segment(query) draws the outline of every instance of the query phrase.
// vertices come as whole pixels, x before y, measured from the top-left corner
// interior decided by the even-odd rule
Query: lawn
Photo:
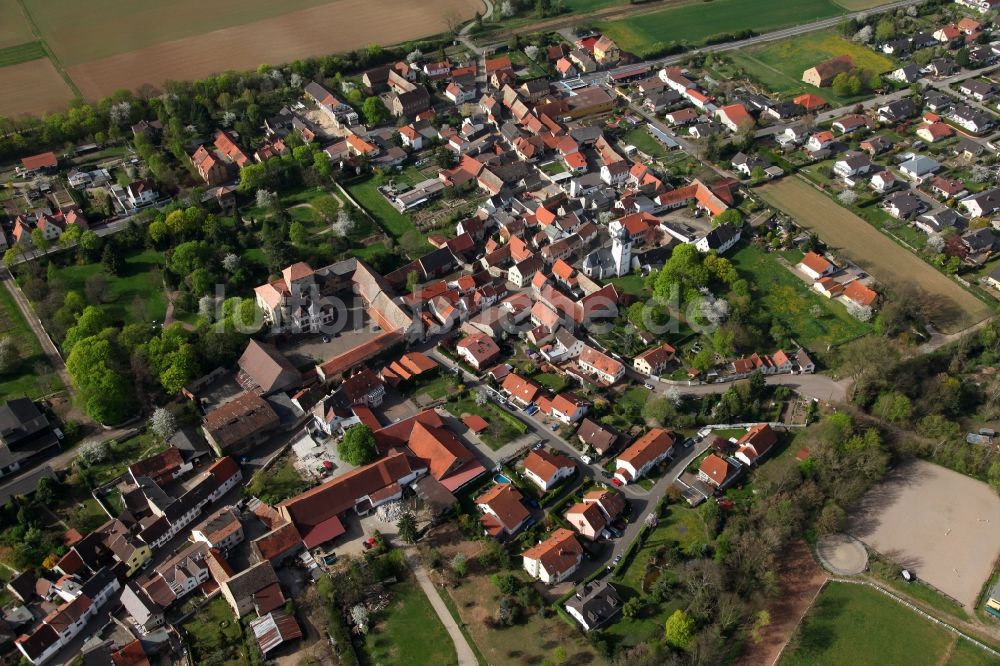
[[[144,250],[125,259],[125,266],[120,276],[108,275],[100,262],[82,265],[67,266],[59,271],[58,278],[64,282],[67,289],[85,293],[86,279],[96,274],[103,274],[107,282],[104,309],[109,319],[126,323],[163,322],[167,306],[161,274],[164,258],[162,254],[153,250]]]
[[[622,49],[641,57],[672,41],[694,45],[702,44],[708,37],[750,29],[759,33],[791,25],[805,23],[842,14],[844,10],[829,0],[801,0],[791,3],[780,0],[714,0],[708,3],[696,2],[648,14],[637,15],[614,21],[599,23],[598,27],[615,40]]]
[[[956,642],[950,658],[947,664],[950,666],[988,666],[996,664],[996,659],[991,655],[967,640],[955,637]]]
[[[813,666],[872,663],[919,665],[933,665],[938,663],[952,639],[950,634],[878,591],[859,585],[830,582],[820,594],[780,662],[781,666]]]
[[[594,11],[617,5],[624,4],[624,0],[567,0],[562,4],[572,13],[585,13]]]
[[[398,211],[378,192],[374,180],[369,178],[352,184],[346,187],[351,196],[364,208],[397,240],[407,232],[417,229],[411,219]]]
[[[68,524],[82,534],[88,534],[109,520],[109,516],[104,511],[100,505],[92,496],[82,502],[82,507],[76,506],[69,516]]]
[[[310,486],[302,477],[289,460],[285,461],[272,467],[265,471],[258,471],[244,489],[248,495],[255,496],[269,504],[275,504],[303,492]]]
[[[0,335],[9,335],[14,339],[22,360],[14,371],[0,378],[0,399],[5,400],[12,397],[25,396],[36,398],[62,388],[62,383],[43,353],[39,342],[21,313],[9,291],[5,287],[0,287]]]
[[[196,612],[182,627],[187,636],[195,663],[210,663],[222,666],[239,666],[250,663],[240,626],[235,620],[232,610],[224,598],[220,595]]]
[[[558,393],[564,390],[567,385],[567,381],[563,375],[555,373],[541,373],[533,377],[534,380],[554,393]]]
[[[654,158],[665,158],[668,152],[664,145],[661,143],[650,134],[645,123],[635,127],[625,134],[624,140],[626,143],[634,146],[639,150]]]
[[[41,42],[33,41],[0,49],[0,67],[4,67],[47,57],[45,50]]]
[[[629,566],[624,571],[621,580],[622,584],[638,592],[642,592],[642,581],[647,563],[654,555],[656,550],[672,542],[676,542],[681,551],[692,556],[698,556],[704,546],[712,542],[702,515],[704,508],[690,508],[679,505],[670,506],[668,515],[660,519],[657,527],[653,529],[642,545],[636,552]],[[647,589],[655,580],[657,575],[654,571],[647,579]]]
[[[446,406],[449,412],[459,418],[466,414],[474,414],[482,417],[488,422],[488,428],[478,435],[491,449],[497,450],[522,436],[528,431],[528,427],[516,417],[506,412],[495,404],[491,402],[481,405],[477,404],[473,396],[454,402],[449,402]]]
[[[414,580],[399,583],[388,588],[391,598],[390,606],[373,618],[373,625],[359,654],[362,664],[385,664],[421,666],[425,664],[457,664],[454,645],[426,596]]]
[[[836,30],[826,30],[802,35],[734,52],[733,57],[734,62],[776,92],[792,95],[807,91],[821,96],[837,106],[849,102],[849,98],[840,98],[828,88],[818,89],[803,82],[802,75],[805,70],[825,60],[841,55],[850,55],[857,68],[880,73],[888,72],[897,66],[897,61],[866,46],[843,38]]]
[[[823,297],[809,290],[805,284],[779,262],[775,257],[754,246],[744,246],[730,258],[740,273],[748,276],[756,301],[781,322],[799,343],[810,349],[823,349],[828,345],[840,343],[870,332],[871,326],[856,319],[850,315],[842,304]]]
[[[612,278],[608,281],[612,283],[619,292],[633,296],[639,297],[647,294],[645,286],[645,276],[637,274],[630,274],[620,277]]]
[[[156,454],[167,448],[166,444],[150,433],[144,433],[120,442],[112,440],[109,447],[109,455],[106,461],[87,467],[94,487],[103,485],[124,474],[129,466],[133,463]]]

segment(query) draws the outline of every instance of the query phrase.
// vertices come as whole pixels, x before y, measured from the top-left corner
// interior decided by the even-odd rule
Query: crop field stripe
[[[723,33],[731,33],[748,29],[760,32],[778,29],[801,23],[835,17],[846,13],[845,9],[830,0],[801,0],[791,3],[781,0],[714,0],[709,3],[697,2],[637,16],[599,23],[600,27],[619,43],[623,49],[640,55],[659,44],[671,42],[699,44],[708,38]]]
[[[902,246],[807,182],[797,177],[791,177],[762,187],[758,191],[765,201],[788,214],[800,225],[816,232],[832,249],[839,250],[870,272],[884,285],[914,284],[929,294],[948,302],[961,312],[949,312],[940,316],[937,327],[951,333],[981,321],[992,314],[992,308],[971,293]]]
[[[47,57],[47,54],[43,44],[39,40],[25,43],[0,49],[0,68]]]
[[[42,46],[47,56],[52,63],[56,70],[76,97],[83,97],[79,88],[73,80],[68,74],[56,55],[46,42],[38,25],[33,17],[24,0],[17,0],[20,9],[33,34]]]

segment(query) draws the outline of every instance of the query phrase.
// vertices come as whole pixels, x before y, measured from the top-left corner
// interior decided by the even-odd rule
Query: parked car
[[[558,429],[559,425],[558,423],[553,423],[552,425],[551,423],[550,429],[551,431],[555,431]]]
[[[620,487],[623,485],[622,484],[621,480],[617,478],[612,478],[611,483],[616,487]]]
[[[544,444],[543,440],[538,440],[532,447],[532,451],[536,451],[542,448]]]
[[[651,391],[655,390],[653,385],[647,382],[648,383],[644,383],[644,387],[649,390]]]
[[[583,463],[588,465],[591,464],[592,460],[590,456],[585,455],[580,458]]]

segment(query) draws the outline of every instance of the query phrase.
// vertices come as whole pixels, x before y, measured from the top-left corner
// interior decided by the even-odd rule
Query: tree
[[[404,511],[401,515],[397,524],[398,533],[401,539],[405,542],[411,544],[415,543],[417,538],[416,519],[413,513]]]
[[[366,124],[372,126],[380,125],[388,120],[390,116],[389,112],[380,98],[376,96],[372,96],[365,99],[362,106],[362,113],[365,118]]]
[[[450,564],[451,568],[457,576],[463,577],[467,574],[467,557],[462,553],[457,553],[453,558]]]
[[[108,441],[87,441],[82,444],[79,449],[77,455],[77,459],[79,463],[87,467],[103,463],[109,459],[110,455],[110,447]]]
[[[289,238],[294,245],[302,247],[308,240],[308,235],[303,224],[299,221],[294,221],[289,228]]]
[[[33,246],[38,250],[42,252],[47,252],[50,246],[50,242],[41,229],[35,228],[37,229],[32,230],[30,235]]]
[[[872,409],[872,414],[883,420],[899,425],[909,421],[912,413],[912,405],[910,399],[906,396],[897,392],[888,392],[881,394]]]
[[[373,461],[378,454],[372,430],[368,425],[358,424],[347,429],[337,447],[338,455],[351,465],[358,466],[367,464]]]
[[[513,4],[511,0],[503,0],[500,7],[500,14],[502,18],[509,18],[515,16],[515,9]]]
[[[172,413],[165,408],[159,407],[154,410],[150,420],[150,426],[154,434],[166,441],[176,432],[178,428],[176,419]]]
[[[101,262],[105,270],[111,275],[115,276],[120,275],[121,271],[124,266],[124,259],[121,253],[118,249],[115,243],[108,243],[104,248],[101,257]]]
[[[857,201],[858,197],[857,193],[852,190],[844,190],[843,192],[839,193],[837,197],[840,202],[848,206],[852,205]]]
[[[896,36],[896,25],[891,19],[886,18],[879,21],[875,29],[875,38],[879,43],[888,41]]]
[[[762,609],[755,613],[750,633],[751,637],[755,643],[760,643],[762,639],[762,630],[771,624],[771,617],[769,611],[766,609]]]
[[[642,607],[642,602],[640,597],[634,597],[625,602],[625,603],[622,607],[622,615],[627,618],[633,618],[637,616]]]
[[[19,364],[21,360],[21,356],[19,350],[13,337],[9,335],[5,335],[0,340],[0,375],[6,375],[13,371]]]
[[[674,647],[682,649],[686,649],[694,638],[696,626],[694,620],[684,611],[679,609],[669,616],[665,624],[665,639],[668,644]]]
[[[741,212],[735,208],[730,208],[714,217],[713,223],[718,226],[718,225],[727,224],[735,226],[741,226],[743,222],[743,217]]]
[[[872,41],[874,34],[872,27],[866,25],[855,33],[853,39],[858,42],[868,44]]]
[[[815,527],[818,534],[823,535],[832,534],[838,532],[843,528],[845,520],[845,511],[836,503],[831,501],[824,506],[820,513],[816,521]]]
[[[368,632],[369,614],[365,606],[361,604],[356,604],[351,609],[351,617],[354,624],[360,633],[364,634]]]

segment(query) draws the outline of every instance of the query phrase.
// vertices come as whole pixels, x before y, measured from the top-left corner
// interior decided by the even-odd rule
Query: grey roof
[[[940,163],[929,157],[922,155],[916,155],[900,164],[900,168],[911,172],[917,175],[921,175],[933,172],[940,168]]]
[[[566,607],[574,609],[585,619],[588,628],[594,628],[603,624],[614,618],[621,612],[622,600],[616,588],[606,580],[601,580],[596,582],[586,583],[578,589],[575,595],[566,602]]]

